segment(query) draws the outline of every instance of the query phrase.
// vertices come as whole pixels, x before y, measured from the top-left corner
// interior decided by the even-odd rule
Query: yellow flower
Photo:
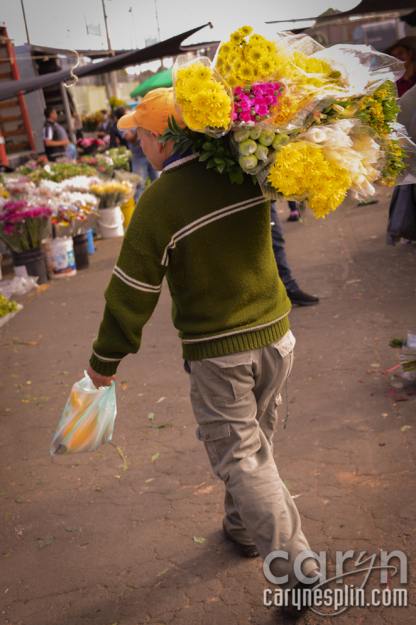
[[[275,70],[275,65],[272,58],[265,56],[263,56],[260,60],[259,66],[261,73],[262,71],[263,76],[266,76],[273,72],[274,68]]]
[[[230,43],[234,44],[235,45],[239,45],[241,42],[243,38],[243,37],[240,32],[241,31],[236,31],[232,33],[230,37]]]
[[[245,37],[251,34],[253,30],[253,28],[249,26],[244,26],[240,28],[239,31],[241,33],[242,37]]]
[[[261,46],[257,45],[255,46],[249,47],[246,54],[247,59],[254,63],[257,63],[262,59],[264,52]]]
[[[323,217],[338,206],[343,200],[351,184],[351,179],[347,170],[343,167],[338,166],[335,162],[327,160],[320,148],[312,146],[305,142],[300,141],[291,143],[281,148],[277,154],[273,165],[268,176],[269,183],[285,196],[306,197],[311,208],[314,212],[316,217]]]
[[[247,81],[251,81],[253,78],[253,66],[250,64],[246,62],[242,62],[238,74],[241,79]]]
[[[228,56],[228,55],[232,50],[232,46],[228,43],[226,43],[222,45],[220,49],[220,54],[224,56]]]
[[[194,77],[198,79],[203,82],[206,82],[212,78],[212,73],[211,68],[206,66],[199,62],[192,65]]]

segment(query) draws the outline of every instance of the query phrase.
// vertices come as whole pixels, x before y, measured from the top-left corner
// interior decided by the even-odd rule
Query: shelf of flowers
[[[133,194],[137,177],[129,172],[129,152],[123,148],[109,151],[102,155],[81,157],[78,163],[48,163],[31,161],[11,174],[2,174],[0,181],[0,240],[11,253],[15,268],[20,267],[19,274],[38,275],[40,285],[49,278],[58,278],[72,275],[76,272],[77,254],[84,258],[82,267],[88,266],[85,256],[88,245],[87,233],[98,225],[103,238],[123,235],[123,219],[120,207]],[[117,227],[110,227],[115,220]]]

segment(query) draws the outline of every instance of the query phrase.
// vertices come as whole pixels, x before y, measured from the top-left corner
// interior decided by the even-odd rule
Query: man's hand
[[[111,376],[104,376],[96,372],[88,364],[87,373],[91,379],[95,386],[97,388],[110,386],[112,380],[115,380],[115,375]]]

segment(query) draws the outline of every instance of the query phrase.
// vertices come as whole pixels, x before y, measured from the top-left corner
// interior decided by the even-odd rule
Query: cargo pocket
[[[235,443],[235,436],[229,424],[225,423],[220,425],[216,424],[212,424],[202,425],[197,428],[196,433],[197,438],[204,443],[211,465],[216,475],[221,478],[224,472],[221,465],[228,455],[232,456],[232,449]]]
[[[243,398],[251,391],[254,386],[254,380],[251,368],[253,357],[251,352],[241,353],[209,359],[205,359],[201,361],[202,364],[200,374],[201,380],[205,388],[201,388],[201,393],[208,392],[212,399],[212,403],[216,406],[229,405]]]

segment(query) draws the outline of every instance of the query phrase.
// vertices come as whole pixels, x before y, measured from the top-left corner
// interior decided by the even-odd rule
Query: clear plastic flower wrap
[[[172,73],[173,77],[173,88],[175,103],[175,107],[188,127],[194,131],[217,137],[225,135],[231,129],[233,118],[233,97],[232,90],[212,65],[209,57],[198,57],[189,61],[186,55],[179,55],[174,65]]]

